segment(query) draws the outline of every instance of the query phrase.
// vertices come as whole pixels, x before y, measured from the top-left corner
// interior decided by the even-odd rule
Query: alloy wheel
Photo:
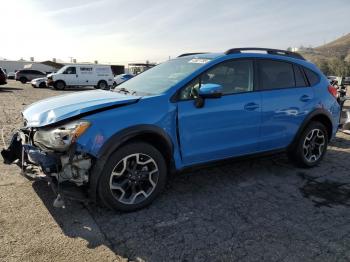
[[[120,160],[115,167],[114,167],[110,177],[110,189],[114,198],[121,203],[130,205],[139,203],[147,199],[152,193],[156,187],[159,177],[159,172],[157,164],[153,158],[148,155],[140,153],[136,153],[127,156]]]
[[[305,138],[303,145],[303,151],[304,157],[307,161],[311,163],[315,162],[320,159],[323,153],[325,148],[326,140],[325,135],[323,131],[319,129],[312,129],[307,135]]]

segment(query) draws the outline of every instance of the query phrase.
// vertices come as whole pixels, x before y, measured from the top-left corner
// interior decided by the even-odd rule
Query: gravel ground
[[[96,206],[87,206],[71,201],[64,210],[52,208],[53,194],[44,182],[33,182],[21,177],[17,168],[0,164],[0,261],[121,261],[125,260],[140,261],[350,261],[350,137],[340,132],[332,143],[324,160],[320,166],[313,169],[298,169],[291,165],[284,155],[231,163],[179,175],[170,180],[166,190],[149,208],[132,213],[123,214],[115,213]],[[21,125],[20,111],[27,105],[42,98],[70,92],[45,89],[33,89],[29,84],[23,85],[11,81],[8,85],[0,88],[0,127],[6,140],[15,128]]]

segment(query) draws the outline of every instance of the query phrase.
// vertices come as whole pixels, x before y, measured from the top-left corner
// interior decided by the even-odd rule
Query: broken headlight
[[[80,121],[75,121],[61,126],[49,129],[39,129],[34,135],[34,144],[42,148],[49,149],[62,152],[66,151],[72,143],[76,141],[78,137],[82,135],[90,126],[90,122],[83,120],[78,120]]]

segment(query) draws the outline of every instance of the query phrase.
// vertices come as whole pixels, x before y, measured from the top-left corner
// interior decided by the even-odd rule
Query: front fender
[[[97,188],[101,174],[106,163],[110,155],[122,145],[128,141],[139,136],[144,135],[154,135],[158,137],[165,145],[169,150],[169,154],[172,156],[174,148],[172,141],[168,134],[164,130],[157,126],[146,124],[141,124],[143,125],[138,125],[124,129],[118,132],[109,138],[104,144],[99,151],[97,155],[97,159],[90,173],[89,195],[91,199],[95,202],[97,198]]]

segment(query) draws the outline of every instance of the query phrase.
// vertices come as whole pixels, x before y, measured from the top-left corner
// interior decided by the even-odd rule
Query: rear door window
[[[279,89],[295,87],[295,83],[293,65],[290,63],[280,61],[270,60],[258,60],[259,68],[260,88],[263,90]]]
[[[305,81],[306,79],[305,80],[304,74],[302,70],[299,66],[295,65],[294,64],[295,81],[296,87],[303,87],[308,86],[307,82]]]

